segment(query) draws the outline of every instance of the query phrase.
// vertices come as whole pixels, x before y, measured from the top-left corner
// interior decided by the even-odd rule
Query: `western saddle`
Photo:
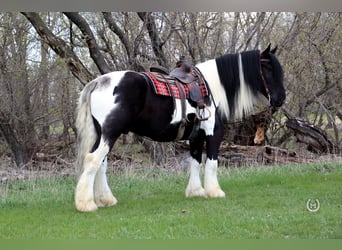
[[[197,112],[196,115],[197,121],[203,121],[208,120],[211,114],[208,108],[206,107],[200,85],[200,83],[205,81],[200,71],[194,66],[190,63],[185,61],[183,55],[177,63],[176,62],[176,67],[170,72],[165,67],[159,66],[151,66],[150,69],[151,72],[155,72],[176,79],[176,80],[169,84],[176,84],[180,92],[181,102],[182,115],[182,119],[176,140],[177,139],[181,139],[184,133],[186,121],[186,104],[185,102],[186,98],[186,94],[185,90],[184,85],[186,85],[189,91],[189,99],[195,103],[196,103]],[[202,117],[199,111],[204,109],[208,110],[209,115],[206,117]]]
[[[177,80],[175,82],[180,91],[185,93],[183,84],[187,86],[189,90],[189,99],[196,103],[197,108],[203,109],[205,105],[203,97],[200,86],[200,81],[204,82],[204,78],[197,68],[188,62],[181,60],[176,63],[176,67],[170,72],[165,67],[157,65],[158,66],[151,66],[150,69],[151,72],[154,72],[175,78]],[[182,83],[179,85],[176,83]]]

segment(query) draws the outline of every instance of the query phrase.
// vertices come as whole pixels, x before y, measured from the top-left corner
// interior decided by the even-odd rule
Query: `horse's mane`
[[[235,98],[240,88],[239,65],[239,54],[227,54],[222,56],[215,59],[219,76],[221,83],[224,87],[228,101],[229,107],[229,112],[232,116],[234,113],[236,102]],[[243,68],[243,72],[246,84],[255,96],[259,92],[263,91],[263,86],[261,77],[260,72],[260,50],[241,52],[241,59]]]

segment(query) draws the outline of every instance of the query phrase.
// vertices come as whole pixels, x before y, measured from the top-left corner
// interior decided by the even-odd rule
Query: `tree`
[[[77,93],[81,87],[98,75],[111,71],[129,69],[140,71],[146,70],[153,64],[159,64],[171,69],[182,54],[187,60],[196,63],[217,57],[226,53],[234,53],[249,49],[264,49],[271,41],[273,45],[278,44],[278,57],[284,68],[287,93],[286,109],[291,111],[293,115],[326,131],[336,145],[342,145],[341,133],[342,109],[341,97],[342,89],[340,68],[341,42],[341,13],[330,13],[238,12],[232,13],[200,12],[196,13],[182,12],[124,12],[82,13],[71,12],[59,13],[43,13],[23,12],[21,16],[19,13],[6,13],[0,15],[0,34],[2,38],[0,50],[0,75],[1,97],[0,122],[1,136],[5,138],[19,165],[23,165],[44,147],[45,140],[50,140],[58,134],[65,140],[73,140],[73,115]],[[281,109],[268,124],[267,143],[289,147],[293,145],[293,133],[284,122],[284,113]],[[229,134],[237,134],[238,142],[231,137],[232,142],[249,144],[252,134],[247,136],[247,127],[253,134],[254,124],[252,120],[246,128],[240,124],[231,124],[227,128]],[[59,132],[54,132],[55,127],[60,127]]]
[[[2,43],[0,49],[1,62],[0,69],[1,99],[0,124],[0,129],[3,135],[10,147],[17,165],[20,166],[27,163],[34,149],[35,142],[35,132],[32,128],[34,123],[33,116],[33,111],[30,104],[31,92],[31,83],[29,80],[29,74],[26,62],[27,58],[27,51],[30,41],[27,31],[29,28],[27,22],[23,22],[22,18],[13,14],[1,14],[2,22],[7,24],[2,31]]]
[[[52,139],[55,134],[54,130],[58,126],[63,126],[63,131],[67,131],[72,125],[68,122],[57,125],[62,120],[62,114],[68,114],[75,112],[69,108],[74,108],[72,101],[76,99],[76,84],[68,85],[65,91],[69,92],[69,96],[62,102],[65,106],[58,109],[55,104],[59,99],[59,89],[60,82],[66,79],[71,82],[70,76],[57,58],[50,55],[48,47],[30,33],[30,23],[21,15],[13,13],[8,13],[0,15],[0,21],[1,25],[0,32],[2,39],[0,50],[1,61],[0,66],[0,136],[3,136],[9,147],[14,160],[17,166],[23,166],[37,158],[37,152],[43,150],[47,141]],[[43,18],[54,27],[57,19],[57,15],[43,15]],[[72,121],[69,114],[66,120]]]

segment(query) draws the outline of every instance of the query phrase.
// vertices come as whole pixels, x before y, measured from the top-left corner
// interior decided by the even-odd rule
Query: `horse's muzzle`
[[[282,95],[277,96],[277,98],[273,98],[271,97],[270,103],[272,107],[280,107],[284,104],[286,97],[286,95],[284,94]]]

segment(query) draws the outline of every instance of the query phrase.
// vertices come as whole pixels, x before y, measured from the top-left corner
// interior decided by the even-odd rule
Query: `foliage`
[[[1,184],[0,209],[0,239],[7,239],[260,239],[321,239],[342,237],[341,218],[341,197],[342,169],[339,163],[322,163],[314,165],[297,165],[278,167],[221,169],[220,173],[221,185],[228,195],[225,199],[185,198],[184,193],[187,177],[178,173],[169,173],[159,170],[130,170],[111,177],[109,182],[119,202],[115,207],[101,209],[94,213],[76,213],[73,202],[73,194],[75,183],[74,178],[42,178],[19,181],[10,181],[6,184]],[[321,205],[318,212],[309,212],[306,207],[307,199],[318,199]]]

